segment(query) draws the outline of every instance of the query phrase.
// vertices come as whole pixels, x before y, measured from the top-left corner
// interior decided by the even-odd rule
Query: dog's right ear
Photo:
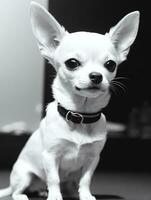
[[[33,31],[38,43],[38,46],[43,57],[45,57],[51,64],[53,61],[53,55],[55,50],[59,44],[60,42],[67,33],[65,30],[56,20],[46,9],[37,3],[35,2],[31,2],[31,7],[30,11],[31,15],[31,23]]]

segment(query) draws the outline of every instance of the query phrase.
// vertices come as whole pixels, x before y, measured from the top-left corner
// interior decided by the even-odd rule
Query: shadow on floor
[[[47,198],[47,192],[42,190],[43,191],[31,191],[26,193],[31,200],[37,199],[38,198],[39,200],[43,200]],[[99,195],[98,194],[94,194],[94,196],[95,196],[97,200],[124,200],[124,198],[118,195],[107,194],[103,194]],[[65,197],[62,199],[67,200],[78,200],[78,198],[70,197]]]

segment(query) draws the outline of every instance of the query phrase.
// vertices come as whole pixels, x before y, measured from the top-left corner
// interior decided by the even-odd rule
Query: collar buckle
[[[76,120],[79,122],[76,122],[82,124],[84,120],[84,116],[82,114],[70,111],[68,111],[65,117],[66,121],[67,121],[71,120],[71,122],[73,117],[78,119]]]

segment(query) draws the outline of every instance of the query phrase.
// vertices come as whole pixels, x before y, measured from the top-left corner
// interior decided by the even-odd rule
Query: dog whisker
[[[126,86],[122,83],[118,81],[113,81],[113,83],[119,85],[119,86],[124,88],[125,90],[126,88]]]
[[[110,92],[111,92],[116,95],[118,96],[118,92],[117,88],[113,85],[110,85]]]
[[[111,83],[110,83],[110,90],[116,94],[117,94],[117,91],[119,91],[118,89],[122,89],[120,91],[122,91],[122,92],[126,93],[126,90],[127,89],[126,86],[122,83],[118,81],[116,81],[115,79],[111,81]],[[115,92],[116,91],[116,92]]]
[[[120,84],[115,82],[111,84],[113,84],[113,85],[117,86],[122,89],[122,91],[126,92],[126,90],[125,86],[122,85],[124,84]]]
[[[114,80],[129,80],[129,78],[128,77],[124,77],[120,76],[122,77],[115,77]]]

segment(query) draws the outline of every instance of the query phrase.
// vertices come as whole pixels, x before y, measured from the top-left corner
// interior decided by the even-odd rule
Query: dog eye
[[[79,67],[81,64],[79,61],[73,58],[70,59],[66,61],[65,62],[66,67],[71,70],[73,70]]]
[[[116,67],[116,63],[112,60],[108,60],[104,65],[106,69],[110,72],[114,72],[114,71]]]

